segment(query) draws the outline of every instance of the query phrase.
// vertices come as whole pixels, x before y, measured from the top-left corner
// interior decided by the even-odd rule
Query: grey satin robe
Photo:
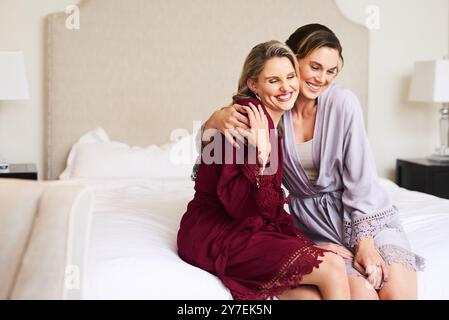
[[[343,245],[353,252],[357,240],[366,237],[373,237],[375,245],[387,264],[400,263],[415,270],[422,270],[424,262],[423,258],[414,254],[411,250],[408,240],[402,228],[397,209],[391,202],[385,190],[380,186],[374,161],[364,127],[361,106],[356,96],[350,91],[334,83],[318,99],[317,110],[313,141],[313,163],[319,174],[315,182],[309,181],[301,164],[301,159],[296,150],[291,112],[286,112],[283,117],[284,133],[284,185],[290,192],[291,199],[290,212],[294,214],[298,228],[317,243],[331,242]],[[358,271],[352,267],[352,263],[347,261],[347,273],[360,275]]]

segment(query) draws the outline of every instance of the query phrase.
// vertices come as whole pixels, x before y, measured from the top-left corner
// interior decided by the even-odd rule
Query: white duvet
[[[219,279],[208,273],[184,262],[178,257],[176,249],[176,237],[179,226],[179,222],[188,202],[193,196],[193,183],[186,178],[174,180],[91,180],[82,182],[93,188],[96,197],[93,215],[86,281],[83,298],[90,299],[231,299],[230,293],[221,283]],[[382,181],[401,213],[403,223],[414,251],[426,258],[426,270],[418,274],[418,294],[420,299],[449,299],[449,277],[446,272],[449,268],[449,201],[424,194],[405,190],[386,180]]]

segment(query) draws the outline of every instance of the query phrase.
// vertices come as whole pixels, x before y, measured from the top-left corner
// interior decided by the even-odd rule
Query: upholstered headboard
[[[322,23],[333,29],[343,44],[346,63],[338,81],[350,88],[357,94],[365,108],[367,104],[368,82],[368,31],[363,27],[350,22],[340,12],[333,0],[244,0],[192,0],[188,1],[170,0],[88,0],[80,2],[80,30],[66,28],[66,21],[70,15],[65,13],[52,14],[48,18],[47,76],[48,89],[46,175],[48,179],[56,179],[63,169],[69,149],[83,133],[101,126],[108,132],[113,139],[136,145],[161,144],[169,141],[170,133],[174,128],[183,128],[192,132],[192,121],[205,119],[214,109],[228,104],[237,86],[237,82],[244,59],[252,47],[258,43],[273,39],[285,41],[292,32],[301,25],[314,22]]]

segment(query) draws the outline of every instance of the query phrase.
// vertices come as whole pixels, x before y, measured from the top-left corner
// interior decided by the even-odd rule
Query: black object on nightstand
[[[396,174],[397,184],[401,187],[408,189],[422,192],[449,199],[449,163],[431,161],[426,159],[398,159],[396,165]]]
[[[33,180],[37,180],[38,177],[36,165],[34,164],[10,164],[9,167],[9,172],[0,172],[0,178],[26,179]]]

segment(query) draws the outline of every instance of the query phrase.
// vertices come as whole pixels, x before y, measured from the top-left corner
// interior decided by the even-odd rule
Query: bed
[[[48,21],[46,54],[47,58],[46,178],[50,180],[61,179],[82,188],[89,195],[89,213],[74,222],[85,233],[71,233],[69,244],[80,242],[87,245],[67,251],[63,265],[80,267],[81,285],[71,287],[58,276],[61,295],[55,294],[50,298],[96,299],[231,299],[230,294],[216,277],[182,261],[176,254],[176,236],[181,216],[193,194],[193,183],[189,177],[194,152],[188,153],[187,161],[175,165],[167,159],[185,146],[191,149],[192,132],[218,106],[227,105],[235,88],[244,57],[255,44],[271,39],[285,40],[296,27],[311,22],[325,23],[335,31],[343,43],[346,63],[339,81],[357,94],[367,116],[368,78],[368,30],[362,26],[352,23],[343,16],[333,0],[283,0],[281,7],[277,1],[259,0],[238,1],[200,0],[191,1],[161,0],[86,0],[80,2],[80,30],[69,30],[64,23],[69,15],[63,12],[50,15]],[[399,208],[414,251],[427,258],[427,270],[419,274],[419,299],[449,299],[449,280],[445,273],[449,266],[449,237],[446,232],[449,225],[449,201],[401,189],[385,179],[381,181]],[[46,289],[41,285],[41,290],[16,291],[12,298],[42,298]],[[256,27],[262,22],[270,23],[268,28]],[[112,151],[101,145],[114,143]],[[78,147],[82,144],[88,145],[83,152]]]
[[[131,147],[126,144],[110,141],[104,130],[100,128],[83,136],[70,151],[68,166],[60,178],[86,187],[93,193],[94,202],[91,213],[91,237],[89,242],[84,284],[80,297],[88,299],[231,299],[230,293],[216,277],[184,262],[177,256],[176,237],[180,220],[188,202],[193,196],[193,182],[190,178],[191,168],[190,161],[171,161],[181,154],[187,154],[189,159],[196,158],[195,135],[188,135],[176,142],[160,146],[153,145],[146,148]],[[449,200],[400,188],[389,180],[381,179],[381,183],[399,209],[404,228],[415,252],[426,258],[426,270],[418,273],[419,299],[449,299],[448,279],[445,274],[449,264],[449,233]],[[113,174],[104,162],[118,161],[139,164],[135,157],[144,158],[134,175],[132,171]],[[161,170],[145,170],[146,163]]]
[[[182,261],[176,254],[176,235],[180,219],[186,204],[193,196],[193,183],[186,177],[167,180],[155,179],[135,181],[126,180],[110,182],[100,181],[90,181],[90,185],[94,187],[97,201],[93,214],[92,237],[87,268],[86,291],[82,294],[85,299],[231,299],[230,293],[215,277]],[[426,258],[426,270],[418,273],[418,299],[449,299],[448,279],[446,272],[449,267],[449,236],[447,232],[449,225],[449,201],[421,193],[409,191],[398,187],[388,180],[382,180],[382,184],[386,188],[401,212],[401,217],[413,249]],[[127,201],[117,201],[118,197]]]
[[[3,298],[20,299],[139,299],[222,300],[231,299],[230,293],[216,277],[181,260],[177,255],[176,238],[179,222],[188,201],[193,197],[193,185],[186,167],[173,167],[172,177],[80,177],[76,178],[65,175],[64,181],[36,182],[0,179],[0,234],[9,240],[1,242],[1,258],[8,254],[1,266],[2,285],[0,289]],[[426,258],[426,270],[418,273],[418,299],[449,299],[448,281],[449,253],[449,200],[400,188],[390,181],[381,178],[381,182],[399,209],[405,230],[414,251]],[[170,145],[164,152],[176,148],[176,143]],[[10,221],[13,216],[18,218]]]

